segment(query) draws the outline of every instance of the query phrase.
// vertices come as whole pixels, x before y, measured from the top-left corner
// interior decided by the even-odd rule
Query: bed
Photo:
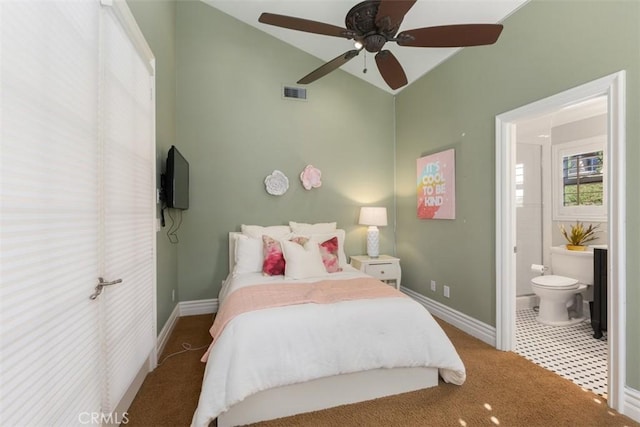
[[[259,227],[243,226],[243,232],[229,232],[229,275],[223,284],[219,297],[219,310],[211,330],[213,342],[203,357],[206,366],[198,405],[191,426],[204,427],[216,419],[218,427],[241,425],[437,386],[439,375],[446,383],[463,384],[466,375],[464,366],[450,341],[426,309],[396,289],[349,266],[344,253],[344,230],[313,227],[294,227],[290,226]],[[286,262],[286,274],[265,275],[261,270],[266,263],[267,233],[275,235],[271,242],[279,240]],[[315,251],[328,237],[333,244],[328,258],[321,254],[326,271],[319,271]],[[304,236],[307,240],[297,246],[290,244],[292,236]],[[304,293],[303,299],[296,299],[298,291]],[[313,258],[314,270],[306,267]],[[264,305],[257,308],[249,301]],[[332,256],[335,262],[326,262]]]

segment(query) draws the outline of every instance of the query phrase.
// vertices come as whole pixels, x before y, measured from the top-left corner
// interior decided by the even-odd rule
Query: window
[[[553,145],[554,203],[554,220],[597,220],[606,221],[606,207],[605,164],[605,136],[591,138],[562,144]]]
[[[563,206],[603,206],[603,150],[586,153],[580,153],[563,157]]]
[[[516,183],[515,197],[516,207],[524,207],[524,163],[517,163],[515,171],[515,185]]]

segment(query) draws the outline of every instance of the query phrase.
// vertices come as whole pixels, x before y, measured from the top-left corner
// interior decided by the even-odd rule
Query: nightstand
[[[388,283],[392,281],[395,282],[395,287],[400,290],[401,274],[400,259],[386,255],[381,255],[375,259],[365,255],[361,255],[359,256],[350,256],[350,265],[359,270],[380,280]]]

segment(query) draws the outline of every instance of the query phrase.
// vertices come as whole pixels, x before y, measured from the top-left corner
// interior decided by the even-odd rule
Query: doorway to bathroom
[[[600,294],[594,302],[593,257],[593,245],[586,251],[568,251],[560,227],[570,231],[578,220],[585,227],[595,227],[594,241],[588,243],[604,246],[608,244],[606,211],[607,197],[604,165],[606,158],[607,122],[607,97],[600,96],[554,110],[550,113],[516,121],[515,153],[516,291],[516,343],[514,351],[532,362],[573,382],[585,389],[606,398],[608,381],[606,332],[596,339],[589,320],[592,312],[589,305],[600,304]],[[573,288],[586,284],[585,290],[550,290],[532,285],[532,279],[543,285],[550,274],[570,277],[579,281]],[[557,312],[550,309],[550,303],[560,306]],[[547,301],[541,303],[542,293]]]
[[[589,314],[589,302],[593,303],[593,245],[606,249],[608,243],[607,228],[607,198],[605,168],[608,119],[606,96],[599,96],[556,109],[547,114],[515,121],[515,189],[516,281],[516,306],[518,310],[536,308],[540,301],[531,283],[532,279],[543,274],[562,274],[553,271],[552,266],[559,257],[552,258],[552,253],[561,253],[560,257],[574,255],[575,263],[583,262],[583,270],[575,273],[566,271],[562,273],[590,286],[580,294],[583,301],[576,300],[568,323],[576,323]],[[579,221],[585,230],[593,229],[588,252],[566,252],[565,245],[569,242],[562,236],[562,229],[569,235]],[[553,324],[563,323],[561,318]]]
[[[501,350],[516,351],[516,320],[517,296],[534,294],[528,286],[532,275],[531,264],[549,265],[549,247],[561,244],[559,233],[553,233],[553,227],[571,218],[575,222],[575,212],[570,209],[558,209],[553,202],[559,200],[557,191],[542,191],[542,188],[554,189],[563,179],[556,179],[551,164],[559,158],[571,158],[570,153],[553,146],[552,140],[562,140],[562,130],[572,128],[584,131],[585,127],[570,124],[591,117],[601,117],[598,126],[604,126],[603,147],[602,188],[605,195],[604,210],[591,212],[585,217],[601,222],[604,232],[603,243],[607,244],[609,283],[607,294],[608,319],[607,354],[607,402],[612,408],[620,410],[623,404],[624,388],[624,341],[625,331],[623,306],[625,286],[625,237],[623,228],[625,207],[624,158],[624,72],[619,72],[505,113],[496,117],[496,347]],[[591,139],[594,135],[571,138],[583,147],[576,152],[599,153],[599,150],[583,149],[597,142]],[[525,186],[525,168],[535,186]],[[523,208],[525,204],[532,204],[517,214],[518,207]],[[520,298],[520,304],[527,304],[526,299]],[[552,129],[558,131],[552,139]]]

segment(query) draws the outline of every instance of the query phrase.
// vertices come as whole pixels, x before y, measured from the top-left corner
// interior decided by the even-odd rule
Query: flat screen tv
[[[189,164],[174,145],[169,149],[166,165],[166,170],[164,178],[165,194],[165,200],[167,207],[184,210],[189,208]]]

